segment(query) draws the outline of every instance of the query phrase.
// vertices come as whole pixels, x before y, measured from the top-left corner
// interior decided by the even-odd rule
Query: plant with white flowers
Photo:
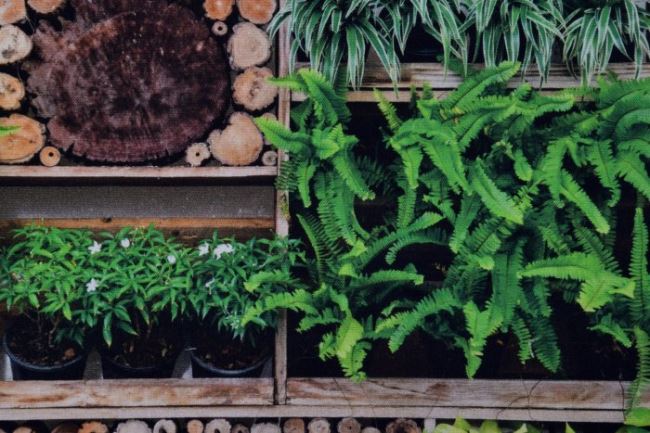
[[[262,333],[275,328],[277,318],[275,313],[267,313],[254,317],[247,324],[243,322],[244,314],[265,294],[283,292],[289,285],[294,287],[300,283],[292,276],[292,268],[304,264],[304,255],[300,250],[298,241],[279,238],[273,239],[251,239],[243,243],[229,238],[219,238],[216,232],[211,241],[202,243],[194,252],[195,258],[195,288],[189,295],[189,299],[198,320],[207,326],[215,326],[215,331],[252,343]]]
[[[97,316],[91,307],[94,303],[93,298],[100,287],[101,278],[96,278],[93,269],[96,256],[101,250],[101,244],[93,242],[91,233],[84,230],[64,230],[46,227],[31,226],[14,231],[14,243],[2,255],[3,259],[0,265],[0,302],[6,303],[7,307],[16,310],[34,326],[50,348],[54,348],[64,341],[74,342],[81,346],[88,333],[96,324]]]

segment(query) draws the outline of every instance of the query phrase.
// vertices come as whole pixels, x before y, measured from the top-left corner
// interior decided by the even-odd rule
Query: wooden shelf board
[[[23,165],[0,165],[0,178],[99,178],[122,179],[155,178],[179,179],[234,178],[269,177],[275,177],[277,173],[277,167],[259,166],[233,167],[155,167],[151,166],[133,167],[114,167],[100,166],[96,167],[82,166],[63,166],[51,167]]]
[[[387,99],[393,102],[408,102],[410,98],[410,88],[414,86],[420,89],[424,83],[429,83],[437,96],[442,96],[458,87],[462,80],[458,75],[444,69],[443,65],[439,63],[408,63],[402,64],[402,71],[399,83],[393,84],[380,64],[368,63],[366,67],[364,81],[360,89],[352,91],[348,94],[348,101],[353,102],[375,102],[372,89],[380,89]],[[580,79],[572,76],[565,65],[551,65],[548,80],[541,89],[548,92],[581,86]],[[635,78],[634,63],[611,63],[607,70],[615,74],[622,79]],[[540,84],[540,76],[533,64],[523,77],[523,82],[527,82],[537,88]],[[522,83],[522,75],[518,75],[509,82],[509,87],[516,87]],[[292,101],[304,101],[304,95],[297,93],[292,93]],[[308,67],[308,64],[300,63],[295,67],[300,68]],[[642,76],[646,77],[650,75],[649,71],[643,71]],[[471,65],[476,68],[482,65]]]

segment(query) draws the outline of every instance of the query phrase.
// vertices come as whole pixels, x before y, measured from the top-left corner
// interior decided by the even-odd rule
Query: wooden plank
[[[131,418],[146,419],[177,418],[253,418],[322,417],[337,418],[348,417],[371,418],[424,418],[453,419],[457,417],[473,420],[495,419],[495,420],[563,422],[608,423],[622,423],[625,418],[622,411],[551,410],[495,408],[489,409],[446,407],[398,407],[381,405],[372,407],[348,406],[286,406],[223,406],[201,407],[197,406],[179,407],[131,407],[109,408],[23,409],[0,409],[0,419],[5,420],[113,419],[127,419]]]
[[[61,218],[59,219],[8,219],[0,220],[0,234],[5,234],[16,228],[32,224],[38,224],[62,228],[85,228],[95,231],[103,231],[116,232],[125,227],[147,227],[152,224],[167,234],[189,244],[193,244],[201,240],[211,238],[214,230],[218,230],[219,234],[223,236],[235,236],[243,238],[258,237],[267,237],[272,234],[274,226],[274,218],[247,218],[235,219],[213,218],[137,218],[75,219]]]
[[[453,407],[543,409],[607,410],[622,411],[626,400],[625,392],[630,383],[613,381],[543,381],[519,380],[416,379],[370,379],[358,384],[345,379],[329,378],[298,378],[288,380],[288,403],[298,405],[336,405],[373,406],[377,405],[404,406]],[[650,391],[644,397],[641,404],[650,404]]]
[[[151,166],[135,167],[116,167],[66,166],[49,167],[24,165],[15,166],[5,165],[0,165],[0,178],[45,178],[68,179],[93,178],[126,179],[152,178],[157,179],[165,178],[174,179],[178,178],[191,179],[232,178],[245,178],[276,177],[278,168],[263,166],[237,167],[180,167],[176,166],[168,167],[155,167]]]
[[[194,406],[210,406],[227,405],[242,406],[269,405],[273,403],[273,382],[271,378],[253,379],[168,379],[146,380],[129,379],[124,380],[70,381],[10,381],[0,382],[0,413],[4,414],[6,409],[67,408],[120,407],[134,407],[169,406],[173,407]]]

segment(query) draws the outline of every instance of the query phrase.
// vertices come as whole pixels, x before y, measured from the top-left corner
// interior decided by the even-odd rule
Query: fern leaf
[[[454,221],[454,225],[453,232],[450,239],[449,246],[453,252],[458,253],[469,232],[469,228],[474,221],[480,209],[481,201],[476,195],[468,196],[466,195],[462,197],[460,210]]]
[[[357,166],[346,152],[340,152],[333,158],[332,162],[335,168],[349,187],[357,196],[363,200],[370,200],[374,199],[375,195],[369,188],[366,183]]]
[[[612,196],[609,205],[613,206],[619,201],[621,192],[619,183],[616,174],[616,167],[615,160],[612,153],[611,146],[609,141],[596,141],[591,147],[588,157],[590,162],[594,167],[597,175],[602,185],[606,188],[610,190]]]
[[[282,309],[288,309],[294,311],[301,311],[305,313],[314,315],[319,313],[313,305],[313,298],[310,293],[302,289],[298,289],[293,292],[286,292],[270,294],[257,301],[254,305],[246,310],[242,319],[242,324],[245,325],[266,312],[275,311]]]
[[[590,198],[567,171],[562,170],[561,177],[561,187],[560,191],[563,196],[578,207],[594,226],[599,233],[608,233],[610,229],[609,224],[600,211]]]
[[[523,251],[521,243],[518,243],[509,254],[499,254],[494,257],[494,268],[492,271],[492,288],[493,292],[490,303],[492,308],[496,310],[503,319],[503,326],[508,327],[514,315],[515,309],[519,303],[523,294],[522,289],[519,283],[518,273],[522,266],[523,256]]]
[[[310,183],[316,171],[316,167],[310,160],[304,160],[297,163],[295,170],[295,176],[297,184],[297,188],[304,206],[307,208],[311,207],[311,194]]]
[[[610,313],[600,319],[596,325],[590,327],[589,329],[610,335],[617,341],[625,347],[630,349],[632,346],[632,342],[625,331],[620,325],[619,323],[615,322]]]
[[[618,294],[632,298],[634,295],[634,281],[605,272],[601,272],[595,274],[583,282],[581,286],[581,290],[577,300],[578,304],[587,312],[593,312],[607,304],[613,301],[614,295]]]
[[[339,359],[345,358],[351,354],[356,344],[363,338],[364,332],[363,325],[351,316],[347,316],[341,323],[337,330],[336,337],[336,354]]]
[[[635,342],[638,358],[638,362],[637,375],[630,389],[631,401],[631,407],[636,408],[641,401],[644,394],[648,392],[648,388],[650,385],[650,337],[647,332],[638,327],[634,327]]]
[[[388,101],[381,91],[374,89],[373,93],[376,100],[377,100],[379,109],[384,116],[387,122],[389,128],[392,132],[396,132],[402,124],[402,121],[399,117],[395,105]]]
[[[631,152],[623,152],[618,159],[618,175],[633,186],[643,195],[650,201],[650,176],[644,164],[637,155]]]
[[[615,274],[620,274],[620,268],[617,261],[613,255],[612,250],[607,248],[600,239],[600,238],[591,231],[583,227],[577,227],[575,231],[576,239],[585,252],[598,258],[603,265],[604,269]]]
[[[636,320],[640,321],[644,320],[650,316],[650,277],[648,274],[648,259],[647,261],[649,240],[648,229],[644,220],[643,209],[637,208],[635,212],[633,231],[633,241],[629,273],[635,283],[635,290],[634,299],[632,302],[632,313]]]
[[[530,321],[530,326],[533,336],[533,351],[536,358],[551,372],[556,372],[560,366],[561,354],[557,339],[557,335],[549,319],[544,317],[540,317]]]
[[[503,62],[495,67],[487,68],[465,80],[461,85],[444,100],[443,105],[446,110],[450,111],[456,108],[463,109],[470,105],[484,92],[486,88],[495,84],[506,82],[516,75],[519,69],[519,64],[511,62]]]
[[[254,120],[256,124],[262,133],[269,142],[278,149],[283,150],[291,154],[300,154],[306,152],[310,142],[310,138],[307,134],[300,132],[293,132],[288,129],[281,123],[276,120],[263,117],[259,117]]]
[[[548,259],[539,260],[528,264],[523,270],[519,272],[519,277],[538,277],[564,279],[572,279],[585,281],[593,277],[593,274],[603,272],[602,264],[597,256],[581,253],[572,253],[566,255]]]
[[[548,187],[552,197],[555,202],[559,202],[562,185],[562,173],[563,161],[568,149],[568,139],[561,139],[553,141],[548,147],[546,155],[542,164],[542,171],[544,175],[545,182]]]
[[[514,165],[515,175],[521,180],[525,182],[531,181],[533,177],[533,169],[522,151],[518,149],[515,151],[513,156],[514,160]]]
[[[318,119],[325,125],[334,125],[340,122],[345,124],[350,121],[351,114],[346,104],[346,98],[336,93],[331,83],[322,75],[314,70],[306,69],[301,69],[298,73],[304,81],[307,92],[314,105],[314,111]]]
[[[471,185],[474,190],[479,196],[487,208],[496,216],[500,217],[518,224],[523,224],[523,213],[514,203],[510,197],[502,191],[498,189],[494,183],[486,174],[480,161],[470,167],[470,175]]]
[[[514,321],[512,323],[511,328],[514,334],[518,341],[519,350],[518,355],[520,361],[523,365],[525,363],[533,357],[532,344],[532,337],[531,333],[523,319],[519,317],[515,317]]]
[[[380,270],[360,279],[349,287],[354,290],[359,290],[373,286],[394,283],[411,284],[420,285],[424,283],[424,278],[420,273],[391,269],[389,270]]]
[[[471,337],[467,340],[462,341],[461,346],[465,354],[466,360],[466,372],[468,377],[473,378],[482,362],[483,350],[487,342],[487,338],[496,332],[501,325],[503,320],[498,311],[489,306],[486,310],[480,311],[474,302],[470,302],[464,306],[463,311],[465,315],[467,330]]]
[[[397,220],[396,224],[398,228],[405,228],[413,221],[414,217],[417,198],[417,190],[404,186],[402,195],[398,197],[398,205]]]
[[[344,357],[339,357],[339,362],[346,377],[350,378],[354,382],[358,383],[363,382],[366,378],[365,373],[361,371],[368,351],[372,346],[367,342],[362,341],[356,344],[348,355]]]
[[[385,258],[387,264],[391,265],[395,262],[397,254],[403,249],[409,246],[419,244],[429,244],[445,246],[448,244],[448,238],[445,231],[441,230],[431,230],[429,231],[419,232],[406,235],[396,240],[388,249]]]

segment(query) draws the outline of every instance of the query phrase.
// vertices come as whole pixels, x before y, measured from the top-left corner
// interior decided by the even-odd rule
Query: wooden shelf
[[[96,167],[82,166],[62,166],[52,167],[21,165],[14,166],[6,165],[0,165],[0,178],[28,178],[85,179],[96,178],[119,179],[143,179],[147,178],[160,179],[198,179],[221,178],[268,178],[277,176],[277,167],[259,166],[235,167],[155,167],[151,166],[133,167],[110,167],[100,166]]]
[[[402,64],[401,77],[398,83],[393,84],[380,64],[368,63],[366,67],[364,81],[360,89],[352,91],[348,94],[348,101],[353,102],[375,102],[372,89],[378,89],[382,90],[386,98],[393,102],[408,102],[410,98],[410,90],[412,86],[420,89],[424,83],[429,83],[437,96],[442,96],[458,87],[462,81],[461,77],[445,69],[441,63],[408,63]],[[542,91],[557,91],[562,89],[580,87],[580,79],[572,76],[565,65],[551,65],[548,81],[542,86]],[[524,76],[518,75],[510,81],[509,86],[515,87],[526,81],[538,89],[540,86],[540,76],[533,64]],[[612,72],[622,79],[630,79],[635,77],[634,63],[611,63],[608,68],[608,72]],[[302,101],[306,97],[299,93],[292,93],[292,101]],[[299,63],[296,68],[308,67],[307,63]],[[650,76],[649,71],[644,71],[641,75],[645,77]],[[476,68],[483,65],[471,65]]]

